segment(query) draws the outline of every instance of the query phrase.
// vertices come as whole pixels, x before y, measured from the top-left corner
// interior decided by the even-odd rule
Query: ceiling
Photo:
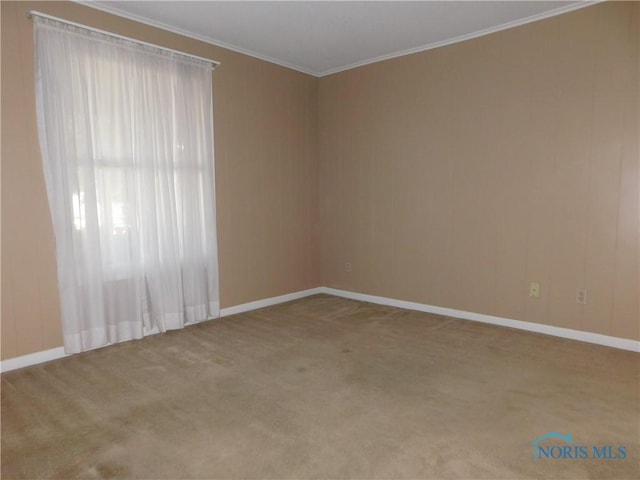
[[[567,1],[276,1],[86,1],[80,3],[218,45],[316,76],[322,76],[377,61],[453,43],[583,7],[596,2]]]

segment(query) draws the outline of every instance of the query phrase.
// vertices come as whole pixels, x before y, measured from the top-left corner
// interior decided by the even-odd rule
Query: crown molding
[[[404,50],[390,54],[378,56],[370,59],[313,74],[318,77],[322,77],[334,74],[375,63],[446,46],[462,42],[494,33],[532,23],[541,20],[573,11],[604,2],[605,0],[586,0],[578,3],[568,5],[520,19],[470,33],[454,37],[441,41],[430,43],[425,45]]]
[[[75,3],[118,16],[140,23],[203,42],[208,44],[252,57],[315,77],[319,78],[342,72],[367,65],[458,43],[541,20],[573,11],[600,3],[607,0],[589,0],[581,1],[545,12],[470,33],[389,54],[379,56],[332,69],[319,72],[306,69],[254,51],[231,45],[222,41],[206,36],[198,34],[141,16],[129,13],[110,5],[99,4],[89,0],[71,0]]]
[[[198,34],[141,16],[129,13],[113,7],[102,4],[98,4],[90,0],[70,0],[74,3],[117,16],[146,25],[196,40],[218,47],[255,58],[312,76],[318,77],[317,73],[302,68],[263,54],[239,47],[234,46],[207,36]]]

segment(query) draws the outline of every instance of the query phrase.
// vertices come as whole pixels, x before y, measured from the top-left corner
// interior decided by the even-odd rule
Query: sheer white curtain
[[[61,299],[65,351],[72,353],[143,336],[145,331],[164,331],[219,316],[218,280],[213,157],[212,73],[208,63],[49,20],[35,17],[36,45],[36,90],[39,135],[48,197],[55,232],[59,289]]]

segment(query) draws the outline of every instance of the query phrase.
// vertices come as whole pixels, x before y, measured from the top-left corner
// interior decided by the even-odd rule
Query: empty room
[[[632,1],[413,2],[1,1],[1,477],[5,479],[625,479],[640,479],[640,5]]]

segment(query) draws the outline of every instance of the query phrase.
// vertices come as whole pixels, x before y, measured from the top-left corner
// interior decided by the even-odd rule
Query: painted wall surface
[[[446,47],[365,66],[319,79],[319,115],[321,279],[324,286],[639,340],[639,130],[639,3],[608,2]],[[587,305],[576,304],[576,289],[587,288]],[[540,297],[529,297],[529,282],[540,282]]]
[[[214,75],[217,206],[222,307],[226,307],[320,285],[639,340],[640,161],[639,156],[639,4],[609,2],[454,45],[378,63],[318,79],[282,67],[69,2],[2,2],[1,202],[2,224],[2,359],[62,346],[53,235],[46,198],[35,120],[32,22],[25,15],[31,9],[223,62]],[[576,288],[588,288],[588,304],[575,304]],[[541,284],[540,298],[528,297],[529,282]]]
[[[32,22],[26,16],[28,11],[35,10],[123,35],[220,61],[223,65],[214,73],[215,154],[221,294],[221,302],[224,307],[319,286],[317,215],[317,79],[276,65],[69,2],[3,2],[1,6],[2,24],[2,107],[1,153],[2,157],[1,202],[2,226],[2,315],[1,330],[3,359],[62,346],[53,231],[48,208],[36,128],[34,89],[34,59]]]

